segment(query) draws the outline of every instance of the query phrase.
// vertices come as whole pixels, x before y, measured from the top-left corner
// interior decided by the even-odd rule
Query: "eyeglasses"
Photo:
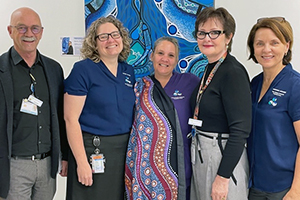
[[[113,39],[117,39],[121,37],[121,35],[119,31],[114,31],[110,33],[104,33],[100,34],[95,37],[97,40],[97,38],[101,41],[107,41],[109,38],[110,35]]]
[[[284,22],[285,20],[285,18],[283,17],[263,17],[265,18],[261,18],[257,19],[257,23],[261,22],[262,20],[269,19],[273,19],[280,22]]]
[[[213,39],[217,39],[221,34],[225,33],[225,31],[217,30],[213,30],[215,31],[206,32],[202,31],[198,31],[196,34],[196,37],[201,40],[203,40],[206,36],[207,34],[213,41]]]
[[[34,25],[30,27],[22,25],[13,26],[11,25],[10,27],[16,28],[20,34],[25,34],[28,30],[28,28],[30,28],[32,33],[35,34],[37,34],[41,32],[44,27],[38,26],[39,25]]]

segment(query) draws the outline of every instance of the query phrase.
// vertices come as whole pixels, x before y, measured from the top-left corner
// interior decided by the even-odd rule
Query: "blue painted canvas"
[[[119,19],[128,29],[132,39],[131,48],[131,52],[127,61],[130,64],[134,67],[136,78],[139,78],[151,74],[153,70],[152,64],[149,58],[152,51],[153,46],[156,39],[163,36],[170,36],[174,37],[178,40],[180,47],[179,61],[176,70],[181,73],[188,72],[193,73],[200,77],[202,76],[207,61],[204,55],[200,52],[196,41],[193,36],[193,32],[196,19],[196,13],[206,7],[214,6],[214,0],[85,0],[85,14],[86,30],[94,20],[102,16],[112,15]]]

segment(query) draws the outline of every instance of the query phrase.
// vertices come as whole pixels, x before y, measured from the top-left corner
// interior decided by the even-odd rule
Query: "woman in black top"
[[[248,191],[247,189],[248,165],[245,149],[245,143],[251,129],[251,102],[249,82],[249,78],[246,69],[234,57],[229,54],[235,29],[235,22],[232,16],[223,8],[214,9],[216,8],[208,7],[199,13],[195,25],[195,33],[200,51],[206,55],[209,63],[206,67],[205,72],[199,85],[194,91],[190,101],[195,112],[194,119],[189,122],[193,126],[192,137],[192,158],[193,174],[191,190],[191,199],[197,199],[206,200],[210,199],[217,200],[246,200]]]

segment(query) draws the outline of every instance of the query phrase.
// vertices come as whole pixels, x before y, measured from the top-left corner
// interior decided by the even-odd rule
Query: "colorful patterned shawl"
[[[168,200],[185,199],[185,188],[183,142],[177,115],[171,100],[165,93],[157,80],[146,77],[138,81],[135,87],[136,101],[136,106],[135,117],[131,135],[129,141],[127,152],[125,171],[125,182],[128,199],[151,199]]]

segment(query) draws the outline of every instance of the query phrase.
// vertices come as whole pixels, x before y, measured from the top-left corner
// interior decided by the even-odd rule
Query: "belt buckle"
[[[32,161],[36,160],[40,160],[44,159],[46,154],[35,154],[37,155],[32,155],[31,158]]]

